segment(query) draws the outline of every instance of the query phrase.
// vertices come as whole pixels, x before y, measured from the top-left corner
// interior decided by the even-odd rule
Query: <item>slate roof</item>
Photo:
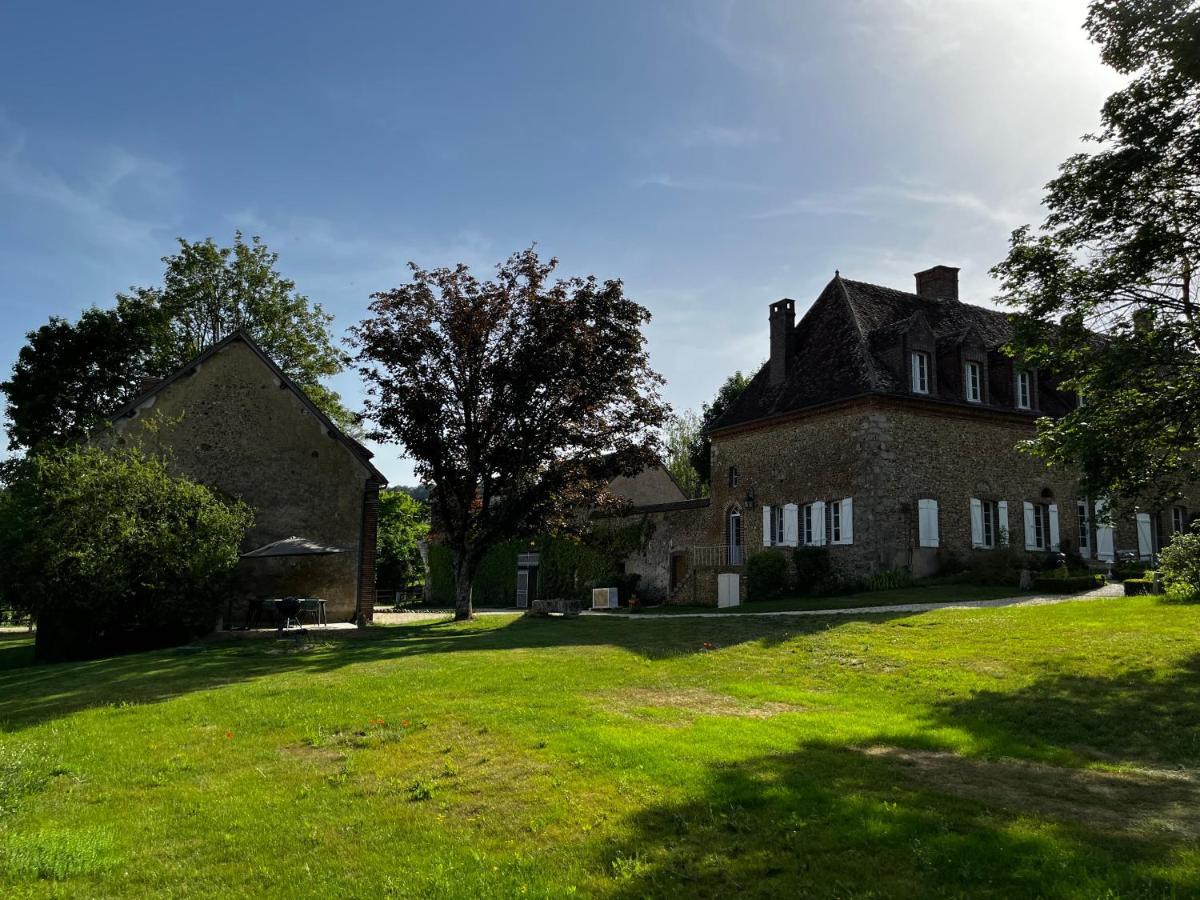
[[[365,465],[374,480],[382,486],[387,484],[387,479],[373,464],[373,454],[363,445],[342,431],[312,401],[300,386],[287,376],[247,333],[239,329],[208,348],[167,377],[140,393],[109,417],[111,424],[131,414],[149,399],[168,386],[194,370],[204,362],[236,341],[244,342],[259,358],[279,381],[296,395],[305,406],[340,444]]]
[[[930,299],[917,294],[834,276],[795,327],[792,358],[787,378],[780,384],[770,385],[768,361],[712,429],[717,430],[861,395],[915,396],[908,389],[906,371],[897,371],[883,359],[909,329],[928,325],[939,350],[949,344],[965,341],[981,343],[988,351],[998,351],[1012,336],[1007,313],[946,299]],[[1042,406],[1057,406],[1060,398],[1051,390],[1044,390]],[[936,403],[967,403],[942,397],[929,399]]]

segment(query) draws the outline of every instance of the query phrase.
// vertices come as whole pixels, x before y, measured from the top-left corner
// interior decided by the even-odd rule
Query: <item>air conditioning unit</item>
[[[617,588],[614,587],[610,588],[599,588],[593,589],[592,596],[592,609],[617,609],[619,604]]]

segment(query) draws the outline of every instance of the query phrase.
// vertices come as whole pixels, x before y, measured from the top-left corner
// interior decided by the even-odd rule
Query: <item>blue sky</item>
[[[0,369],[7,373],[27,332],[54,314],[72,317],[133,284],[156,284],[176,235],[229,243],[235,229],[262,236],[281,256],[281,269],[333,314],[338,335],[364,315],[369,293],[402,283],[408,259],[430,267],[462,261],[483,269],[531,242],[561,260],[563,273],[617,277],[655,314],[649,335],[653,363],[669,380],[667,397],[677,408],[698,407],[733,369],[754,369],[767,353],[767,303],[791,295],[803,311],[834,272],[910,290],[913,271],[939,263],[962,266],[963,299],[985,303],[995,290],[985,271],[1003,255],[1010,229],[1038,218],[1041,187],[1097,120],[1099,105],[1119,81],[1101,66],[1081,30],[1085,4],[1074,0],[842,0],[838,2],[517,2],[504,3],[53,3],[0,3]],[[382,470],[397,484],[412,481],[411,467],[395,447],[375,447]],[[347,372],[334,383],[353,404],[362,394],[356,374]]]

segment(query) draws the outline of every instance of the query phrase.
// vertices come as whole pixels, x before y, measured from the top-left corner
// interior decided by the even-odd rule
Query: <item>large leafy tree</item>
[[[733,404],[749,384],[751,379],[739,370],[728,377],[718,390],[712,402],[703,404],[700,416],[699,427],[690,443],[689,458],[692,468],[696,471],[703,491],[707,493],[711,485],[711,442],[707,433]]]
[[[1091,4],[1085,26],[1105,62],[1130,80],[1105,101],[1093,151],[1070,156],[1046,190],[1047,218],[1039,230],[1024,227],[1013,233],[1009,256],[992,271],[1003,284],[1002,298],[1018,310],[1014,352],[1029,364],[1051,370],[1082,397],[1081,408],[1056,421],[1043,420],[1029,448],[1050,461],[1079,467],[1090,490],[1122,498],[1165,498],[1199,475],[1197,451],[1200,440],[1200,121],[1200,5],[1192,0],[1097,0]]]
[[[708,491],[708,484],[702,481],[692,462],[692,454],[697,443],[702,440],[701,423],[700,417],[695,411],[687,410],[670,417],[664,429],[664,437],[666,466],[671,475],[687,497],[692,498],[706,495]]]
[[[454,556],[457,619],[472,616],[471,583],[484,553],[501,541],[565,526],[580,519],[580,510],[610,501],[605,486],[617,474],[633,475],[657,459],[657,432],[668,412],[658,393],[662,379],[650,369],[642,329],[651,317],[645,308],[625,296],[620,280],[598,281],[593,277],[551,280],[557,261],[543,262],[531,247],[497,266],[495,279],[478,280],[465,265],[428,270],[412,265],[412,283],[372,296],[371,316],[353,330],[361,372],[368,383],[367,415],[376,439],[402,443],[422,481],[430,485],[434,532]]]
[[[35,652],[42,659],[76,658],[177,642],[213,629],[221,606],[225,579],[238,561],[238,547],[253,517],[245,503],[224,501],[203,486],[169,474],[165,461],[134,448],[103,449],[87,445],[31,455],[15,466],[7,489],[0,493],[0,604],[30,612],[39,623]]]
[[[394,588],[406,587],[418,579],[423,570],[418,543],[427,536],[429,529],[427,506],[403,488],[381,492],[378,513],[378,552],[376,568],[377,583],[382,586]]]
[[[256,236],[248,242],[237,232],[233,247],[219,247],[211,238],[194,243],[180,238],[178,253],[162,258],[165,266],[162,286],[130,288],[110,309],[90,308],[75,323],[56,317],[29,335],[8,380],[0,385],[7,398],[9,443],[13,450],[59,445],[84,437],[147,382],[164,377],[209,346],[238,329],[245,329],[339,426],[353,429],[356,421],[322,380],[341,371],[350,360],[332,339],[330,316],[296,289],[296,285],[277,271],[278,257]]]

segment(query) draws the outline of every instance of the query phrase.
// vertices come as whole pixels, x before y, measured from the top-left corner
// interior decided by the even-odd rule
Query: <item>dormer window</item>
[[[982,370],[980,364],[976,362],[966,362],[964,368],[964,383],[965,397],[968,402],[977,403],[982,403]]]
[[[911,354],[911,388],[914,393],[929,394],[929,357],[927,353],[917,351]]]
[[[1018,409],[1028,410],[1031,409],[1031,386],[1030,373],[1026,371],[1018,371],[1016,375],[1016,404]]]

